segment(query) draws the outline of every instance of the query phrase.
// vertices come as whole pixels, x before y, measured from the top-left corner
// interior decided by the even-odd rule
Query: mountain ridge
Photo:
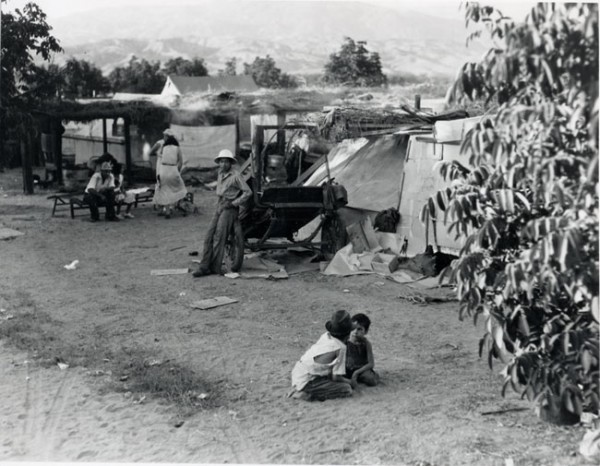
[[[389,74],[405,73],[453,76],[460,65],[481,55],[483,47],[465,48],[466,31],[461,21],[439,18],[411,11],[401,12],[378,5],[369,5],[357,2],[278,2],[260,1],[252,2],[210,2],[179,7],[157,6],[147,9],[137,7],[107,8],[96,10],[92,13],[75,13],[57,19],[53,25],[53,34],[61,41],[66,53],[56,61],[60,64],[71,56],[93,62],[106,73],[118,66],[126,64],[132,55],[152,61],[158,60],[162,62],[178,56],[204,58],[211,75],[224,66],[225,61],[232,57],[238,58],[238,64],[252,61],[255,57],[269,54],[283,71],[294,74],[321,73],[330,54],[339,50],[345,37],[366,41],[368,49],[379,53],[384,71]]]

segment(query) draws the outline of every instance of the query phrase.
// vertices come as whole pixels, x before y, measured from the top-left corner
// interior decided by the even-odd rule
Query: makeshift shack
[[[348,205],[339,212],[346,227],[367,217],[372,220],[379,211],[391,208],[399,209],[400,219],[396,234],[398,248],[407,239],[407,255],[423,253],[428,243],[445,253],[456,254],[462,245],[447,234],[445,226],[430,220],[424,225],[419,218],[422,207],[430,196],[449,185],[434,168],[438,161],[458,160],[466,166],[469,162],[459,151],[461,138],[479,118],[465,118],[454,120],[442,120],[425,127],[401,130],[394,133],[344,140],[332,149],[327,158],[329,169],[323,161],[303,183],[308,186],[320,185],[330,176],[345,187],[348,193]]]

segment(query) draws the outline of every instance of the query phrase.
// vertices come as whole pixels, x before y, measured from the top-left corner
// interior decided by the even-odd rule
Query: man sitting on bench
[[[91,216],[91,221],[95,222],[99,220],[99,215],[98,206],[106,206],[106,215],[105,217],[107,221],[119,221],[115,214],[115,182],[110,162],[102,162],[100,173],[97,172],[93,174],[86,188],[83,200],[89,205]]]

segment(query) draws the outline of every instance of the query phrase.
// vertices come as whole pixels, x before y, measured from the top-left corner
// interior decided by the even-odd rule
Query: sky
[[[138,5],[151,8],[152,4],[168,5],[195,4],[202,3],[203,0],[75,0],[9,0],[2,8],[6,10],[12,10],[16,8],[21,8],[30,1],[37,3],[48,16],[48,22],[52,25],[52,20],[75,12],[89,11],[100,8],[111,8],[126,5]],[[394,1],[384,0],[358,0],[364,3],[378,3],[397,10],[411,10],[434,16],[458,19],[464,19],[463,11],[459,11],[460,0],[398,0]],[[480,3],[497,5],[504,14],[511,16],[516,20],[522,20],[535,3],[531,1],[499,0],[484,0]],[[288,0],[272,0],[280,3]],[[234,0],[239,1],[251,2],[253,0]],[[320,1],[318,0],[302,0],[306,1]],[[332,0],[343,2],[344,0]]]

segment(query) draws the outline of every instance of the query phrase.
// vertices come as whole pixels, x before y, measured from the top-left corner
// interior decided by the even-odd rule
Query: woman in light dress
[[[187,195],[187,190],[181,177],[180,172],[182,165],[182,153],[178,142],[173,133],[170,129],[166,129],[163,134],[163,140],[157,142],[151,150],[151,154],[156,153],[157,157],[156,171],[157,181],[153,202],[162,209],[159,215],[164,215],[167,219],[172,215],[173,207]]]

